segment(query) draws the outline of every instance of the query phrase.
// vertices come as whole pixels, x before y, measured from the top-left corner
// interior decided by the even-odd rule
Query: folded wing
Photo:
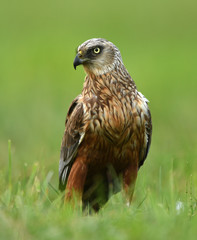
[[[66,119],[64,136],[63,137],[61,147],[60,159],[59,166],[59,189],[61,190],[65,190],[67,180],[73,163],[77,154],[77,151],[80,144],[85,134],[83,130],[83,107],[82,103],[79,102],[79,100],[80,94],[72,103],[68,111]]]
[[[148,154],[151,142],[152,130],[152,122],[151,117],[150,110],[148,110],[148,114],[146,115],[145,126],[145,141],[144,145],[141,150],[140,154],[139,169],[142,166]]]

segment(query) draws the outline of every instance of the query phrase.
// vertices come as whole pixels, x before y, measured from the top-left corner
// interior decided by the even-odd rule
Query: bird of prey
[[[59,186],[60,190],[65,190],[65,202],[72,202],[75,194],[82,204],[84,208],[88,207],[97,211],[108,201],[110,195],[118,191],[123,190],[127,203],[130,204],[133,194],[135,184],[139,168],[143,165],[148,153],[151,141],[152,127],[150,111],[147,104],[148,100],[138,91],[134,82],[124,65],[122,59],[119,49],[111,42],[101,38],[94,38],[84,42],[78,47],[76,56],[73,63],[75,70],[78,65],[83,65],[86,75],[82,91],[82,93],[75,98],[68,111],[65,124],[65,130],[62,142],[59,166]]]

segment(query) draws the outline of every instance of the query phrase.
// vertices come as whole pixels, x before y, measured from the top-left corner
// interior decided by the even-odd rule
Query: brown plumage
[[[145,160],[150,146],[152,129],[151,117],[146,98],[141,93],[137,91],[136,86],[123,64],[121,56],[117,47],[108,40],[100,39],[90,39],[78,47],[77,55],[74,61],[74,67],[82,64],[87,74],[85,80],[82,92],[72,103],[67,114],[65,131],[62,142],[59,169],[59,186],[62,191],[66,189],[65,198],[66,202],[72,200],[74,192],[83,203],[83,207],[90,206],[96,211],[106,202],[111,194],[121,190],[122,186],[125,192],[126,199],[129,203],[131,202],[138,170]]]

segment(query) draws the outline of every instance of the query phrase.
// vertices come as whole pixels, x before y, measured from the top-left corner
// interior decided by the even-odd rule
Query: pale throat
[[[96,76],[97,76],[101,75],[106,74],[114,70],[115,68],[115,64],[109,64],[104,66],[100,66],[95,64],[96,65],[90,64],[86,65],[83,66],[86,73],[91,76],[92,74]]]

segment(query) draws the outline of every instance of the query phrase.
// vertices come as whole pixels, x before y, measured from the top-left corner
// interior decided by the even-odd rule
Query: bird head
[[[84,68],[87,73],[92,73],[95,75],[99,75],[112,71],[117,65],[122,63],[122,60],[120,52],[118,48],[112,43],[104,39],[100,38],[95,38],[88,40],[83,43],[78,47],[76,56],[73,63],[75,70],[77,66],[82,64]]]

